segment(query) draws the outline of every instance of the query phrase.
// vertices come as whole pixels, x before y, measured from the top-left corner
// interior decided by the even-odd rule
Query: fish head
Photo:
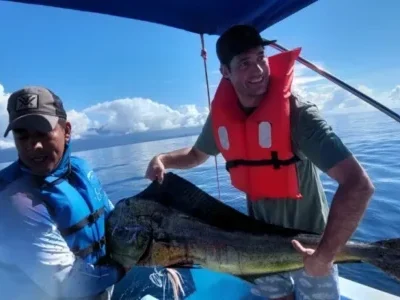
[[[131,267],[135,265],[145,253],[149,246],[152,240],[152,229],[149,223],[144,219],[130,212],[130,207],[118,203],[112,213],[108,218],[106,227],[107,233],[107,243],[112,259],[126,267]]]
[[[131,266],[137,263],[144,254],[151,240],[151,233],[146,227],[139,225],[132,224],[130,225],[116,226],[111,234],[111,243],[110,247],[113,249],[112,254],[114,258],[117,256],[122,260],[120,263],[127,267],[127,265]]]

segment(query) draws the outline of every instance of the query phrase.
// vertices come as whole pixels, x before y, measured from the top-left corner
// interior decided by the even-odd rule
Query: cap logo
[[[24,110],[29,109],[37,109],[38,107],[38,95],[36,94],[25,94],[18,96],[16,100],[16,111]]]

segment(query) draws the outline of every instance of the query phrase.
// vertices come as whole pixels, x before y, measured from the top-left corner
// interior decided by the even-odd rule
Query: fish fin
[[[386,248],[397,249],[400,251],[400,238],[396,238],[398,239],[391,239],[381,240],[373,243],[374,245],[381,246]]]
[[[390,276],[400,281],[400,238],[395,239],[391,239],[381,240],[372,244],[377,246],[376,255],[367,261],[375,266],[381,269]]]
[[[249,232],[253,234],[276,234],[286,236],[295,236],[301,233],[313,233],[300,230],[287,228],[263,222],[255,219],[239,211],[210,195],[189,181],[171,172],[164,174],[164,178],[161,184],[155,181],[151,183],[148,187],[134,197],[147,200],[151,200],[172,208],[193,218],[196,218],[203,223],[228,231],[234,231]]]

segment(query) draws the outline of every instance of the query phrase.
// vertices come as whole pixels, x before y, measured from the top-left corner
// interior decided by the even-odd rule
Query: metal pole
[[[319,68],[310,62],[301,57],[296,60],[298,61],[307,67],[311,69],[332,82],[343,88],[364,101],[373,106],[382,112],[395,120],[395,121],[400,122],[400,115],[393,111],[387,107],[368,96],[351,86],[329,73]],[[289,50],[275,43],[268,45],[271,47],[283,52]]]
[[[206,84],[209,109],[211,109],[211,104],[210,89],[208,76],[207,59],[207,52],[205,48],[204,35],[200,33],[201,43],[201,55],[203,59],[205,75]],[[222,200],[221,197],[218,168],[217,156],[214,156],[215,166],[216,169],[217,185],[219,200]]]

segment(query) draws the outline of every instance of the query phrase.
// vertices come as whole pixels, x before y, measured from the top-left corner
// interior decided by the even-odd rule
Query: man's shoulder
[[[216,144],[216,140],[215,140],[213,131],[211,114],[209,113],[204,124],[200,133],[194,145],[195,148],[209,155],[217,155],[219,154],[219,150]]]
[[[20,208],[25,205],[29,203],[34,202],[36,192],[33,180],[27,176],[23,176],[17,161],[16,161],[0,171],[0,201],[1,205],[10,206],[16,206]],[[27,205],[32,207],[34,205]]]
[[[89,179],[93,178],[98,179],[98,174],[97,176],[96,171],[88,161],[82,158],[75,156],[71,156],[72,169],[73,168],[77,168],[81,174],[86,174],[86,175]]]
[[[86,159],[76,156],[71,156],[70,159],[72,166],[73,169],[79,169],[79,172],[82,173],[86,173],[86,174],[88,177],[93,176],[95,175],[95,171],[93,167],[91,165]]]
[[[81,169],[79,171],[82,175],[86,176],[92,186],[101,191],[102,191],[105,203],[110,206],[110,209],[112,209],[113,205],[110,201],[104,189],[101,181],[99,177],[94,168],[91,167],[91,166],[85,159],[74,156],[71,156],[71,161],[73,165],[73,168],[77,168]]]
[[[318,106],[314,103],[305,99],[305,98],[298,93],[293,92],[291,96],[290,95],[291,112],[293,115],[299,117],[301,114],[306,113],[314,113],[319,111]]]
[[[306,137],[311,136],[317,131],[320,131],[322,127],[324,128],[329,126],[321,115],[318,106],[314,103],[306,99],[298,93],[294,93],[290,96],[291,128],[291,135],[292,143],[294,147],[296,154],[303,159],[307,158],[303,153],[302,145],[304,146],[302,142]],[[312,147],[318,147],[318,141]]]
[[[71,162],[77,164],[79,164],[86,167],[90,167],[90,165],[87,160],[78,156],[71,155],[70,158]]]
[[[331,130],[330,126],[327,123],[316,104],[303,98],[303,97],[298,94],[292,94],[290,98],[291,108],[291,122],[292,132],[295,136],[301,132],[317,129],[314,127],[325,127]]]
[[[297,96],[294,100],[294,121],[292,124],[292,140],[296,150],[307,158],[322,171],[326,172],[339,162],[351,155],[351,151],[346,147],[338,135],[334,131],[332,127],[319,111],[318,106]]]
[[[28,183],[23,183],[24,179],[21,172],[17,160],[1,170],[0,171],[0,193],[4,193],[3,192],[11,187],[20,185],[24,186]]]
[[[18,165],[18,161],[14,161],[14,162],[4,168],[0,170],[0,182],[10,182],[16,179],[20,174],[20,169]]]
[[[6,186],[7,187],[0,192],[0,219],[2,219],[2,224],[16,224],[27,220],[30,225],[35,226],[41,224],[52,225],[53,223],[47,210],[40,196],[29,178],[25,177],[21,177]]]

